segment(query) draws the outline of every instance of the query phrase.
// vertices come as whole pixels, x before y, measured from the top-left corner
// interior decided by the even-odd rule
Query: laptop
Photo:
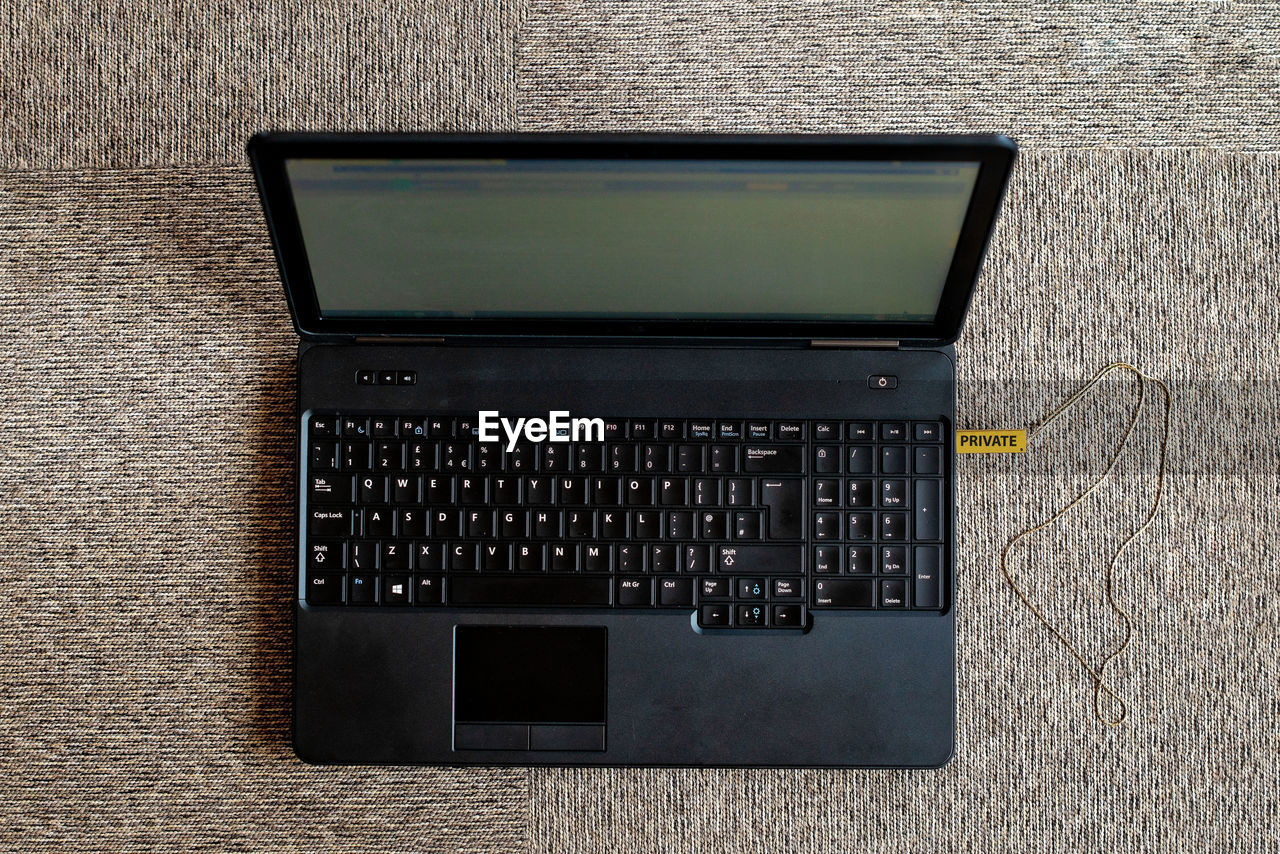
[[[1016,150],[1004,136],[690,135],[399,135],[274,133],[254,136],[248,148],[299,342],[297,560],[293,741],[297,756],[310,763],[937,767],[952,756],[956,718],[956,630],[953,351]]]

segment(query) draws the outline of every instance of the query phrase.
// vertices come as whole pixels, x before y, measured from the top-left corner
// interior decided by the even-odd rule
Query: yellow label
[[[1026,451],[1026,431],[1022,429],[1016,430],[956,430],[956,453],[1021,453]]]

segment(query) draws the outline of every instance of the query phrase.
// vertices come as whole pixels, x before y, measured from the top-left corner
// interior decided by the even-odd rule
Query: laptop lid
[[[273,134],[255,135],[248,147],[296,329],[306,339],[369,337],[510,337],[617,339],[872,339],[922,345],[946,344],[958,336],[1017,147],[1004,136],[690,135],[495,135]]]

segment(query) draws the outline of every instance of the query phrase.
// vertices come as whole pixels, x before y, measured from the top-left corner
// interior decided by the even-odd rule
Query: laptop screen
[[[525,318],[696,320],[767,319],[928,323],[936,316],[979,172],[979,162],[552,159],[293,159],[284,160],[320,316],[358,318]]]

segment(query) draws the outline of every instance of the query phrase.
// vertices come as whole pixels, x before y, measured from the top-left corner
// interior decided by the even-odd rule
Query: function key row
[[[943,440],[939,422],[801,421],[691,419],[616,419],[603,419],[604,439],[724,441],[805,441],[812,437],[815,441],[906,442],[938,443]],[[343,437],[350,438],[381,437],[472,438],[478,436],[478,420],[469,416],[409,417],[405,416],[342,416],[334,414],[313,414],[310,419],[310,434],[314,437]],[[405,384],[413,382],[405,373]]]

